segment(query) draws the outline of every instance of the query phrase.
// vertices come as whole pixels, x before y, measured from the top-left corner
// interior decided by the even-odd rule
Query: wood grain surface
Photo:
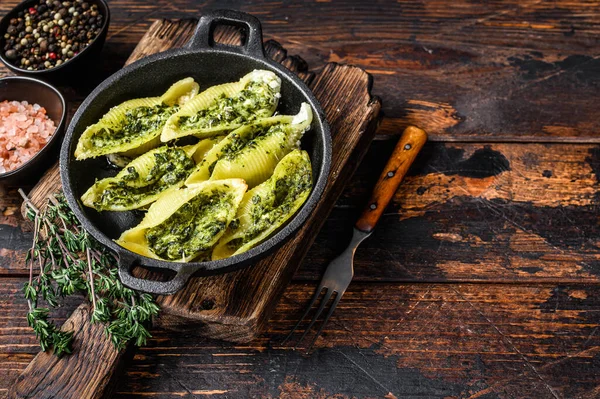
[[[263,22],[266,39],[275,39],[291,53],[299,55],[315,69],[329,61],[362,66],[376,77],[374,94],[385,99],[384,110],[387,116],[380,133],[398,135],[410,123],[428,131],[432,140],[575,142],[600,142],[598,132],[600,123],[595,116],[595,105],[598,101],[599,68],[598,33],[600,29],[600,19],[595,0],[555,1],[523,0],[498,0],[482,2],[458,1],[399,1],[375,0],[366,2],[358,0],[318,1],[270,1],[248,2],[233,0],[225,2],[182,0],[144,2],[137,0],[108,0],[112,13],[110,29],[98,80],[117,70],[122,65],[155,18],[191,18],[206,9],[232,8],[256,14]],[[6,13],[18,0],[3,0],[0,4],[0,14]]]
[[[114,398],[247,397],[322,398],[382,398],[390,392],[397,398],[435,398],[450,397],[473,398],[597,398],[597,369],[600,341],[597,329],[600,288],[594,285],[418,284],[387,284],[383,290],[380,284],[360,283],[352,284],[318,341],[311,356],[279,344],[300,315],[314,288],[312,284],[297,283],[288,287],[263,336],[249,344],[234,344],[198,337],[194,334],[177,334],[155,329],[148,346],[137,351],[115,393]],[[0,346],[3,350],[0,365],[0,394],[6,391],[28,363],[37,348],[35,339],[22,315],[27,306],[20,292],[24,278],[8,278],[0,288],[0,296],[11,303],[3,306],[0,315]],[[68,303],[58,316],[63,317],[77,304]]]
[[[149,347],[140,350],[127,367],[115,398],[470,398],[600,398],[599,286],[600,264],[598,220],[600,157],[597,109],[599,100],[600,12],[596,1],[495,0],[490,2],[454,1],[289,1],[226,2],[109,0],[112,16],[108,41],[90,83],[76,89],[62,88],[74,108],[95,84],[121,67],[154,19],[192,17],[206,9],[233,8],[256,14],[263,23],[266,39],[275,39],[292,54],[299,54],[316,73],[329,61],[358,65],[374,76],[373,93],[383,98],[385,115],[379,134],[328,218],[261,337],[249,344],[232,344],[156,329]],[[356,252],[355,279],[310,356],[279,345],[306,305],[325,265],[345,246],[348,230],[359,215],[402,130],[411,123],[427,131],[431,139],[404,180],[372,236]],[[24,281],[22,261],[31,237],[18,212],[20,202],[13,189],[0,188],[0,399],[39,350],[24,318],[26,306],[19,289]],[[62,321],[78,304],[69,302],[57,312]],[[16,4],[18,0],[1,0],[0,16]],[[0,65],[0,76],[9,73]]]
[[[598,282],[600,254],[597,243],[600,230],[597,223],[599,178],[596,173],[600,173],[600,150],[596,145],[542,144],[428,143],[399,188],[372,237],[362,244],[355,257],[355,278],[362,281],[430,282],[434,281],[529,282]],[[317,280],[325,265],[344,248],[350,236],[350,229],[360,213],[395,144],[395,140],[380,140],[374,142],[315,241],[296,277],[305,280]],[[2,235],[3,248],[0,258],[0,275],[23,275],[27,272],[22,261],[31,238],[18,214],[19,201],[16,192],[9,190],[10,195],[0,197],[9,216],[3,216]]]
[[[40,352],[30,363],[9,388],[8,393],[8,398],[44,399],[48,398],[75,399],[87,398],[94,399],[109,398],[114,391],[116,382],[120,378],[127,356],[133,353],[131,347],[126,350],[119,351],[113,347],[101,324],[90,324],[92,310],[89,304],[85,303],[76,308],[62,326],[63,331],[72,331],[74,337],[71,355],[59,359],[50,352]]]

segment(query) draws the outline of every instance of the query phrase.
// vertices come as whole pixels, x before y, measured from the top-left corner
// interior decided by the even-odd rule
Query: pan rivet
[[[373,210],[375,210],[377,208],[377,204],[375,203],[374,203],[370,205],[370,209]]]
[[[404,147],[405,150],[410,150],[412,148],[411,144],[406,144]]]
[[[393,171],[389,171],[387,174],[387,176],[391,178],[392,177],[394,176],[394,172]]]

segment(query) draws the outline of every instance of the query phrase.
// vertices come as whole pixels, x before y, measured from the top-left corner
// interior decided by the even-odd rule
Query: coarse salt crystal
[[[42,148],[47,144],[56,129],[54,122],[46,115],[46,109],[36,104],[32,105],[25,101],[4,101],[0,103],[0,174],[8,172],[21,166],[30,159]]]

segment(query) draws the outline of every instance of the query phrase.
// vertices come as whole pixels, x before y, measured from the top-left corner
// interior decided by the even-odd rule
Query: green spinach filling
[[[142,106],[125,111],[121,125],[117,127],[104,127],[95,132],[91,138],[91,143],[96,147],[114,146],[129,143],[135,139],[147,137],[151,135],[164,126],[168,118],[178,110],[178,105],[170,106],[162,103],[152,107]]]
[[[226,160],[233,161],[241,155],[245,151],[249,151],[260,147],[261,142],[274,135],[282,133],[287,137],[291,134],[290,129],[290,125],[282,124],[278,124],[267,127],[256,127],[251,136],[246,141],[244,145],[231,151],[224,152],[221,158]],[[280,149],[284,149],[287,147],[283,141],[279,145]]]
[[[249,126],[249,131],[245,133],[243,137],[238,134],[232,134],[228,139],[228,143],[222,147],[217,159],[210,164],[208,168],[209,174],[213,172],[216,164],[220,159],[231,160],[236,159],[243,150],[252,149],[258,147],[260,142],[261,141],[270,136],[279,132],[283,132],[285,128],[280,124],[271,126],[265,133],[266,126],[257,125]],[[281,143],[281,148],[284,149],[285,145]]]
[[[264,132],[264,128],[260,126],[249,126],[249,131],[245,133],[243,137],[238,134],[232,134],[228,139],[227,144],[222,147],[216,160],[211,163],[208,168],[209,174],[213,172],[217,162],[222,159],[233,159],[236,153],[242,150],[247,146],[250,145],[255,138]],[[203,160],[202,162],[207,162]]]
[[[155,160],[155,164],[146,176],[141,176],[134,167],[128,167],[125,172],[128,172],[117,181],[112,182],[103,190],[102,194],[93,204],[100,209],[110,206],[128,206],[136,203],[143,199],[160,193],[170,187],[186,179],[195,167],[195,163],[187,155],[181,148],[169,148],[164,151],[154,153]],[[139,185],[132,186],[133,182],[143,184]]]
[[[209,194],[200,194],[182,206],[164,222],[147,230],[145,236],[152,251],[161,258],[171,260],[179,260],[186,258],[193,257],[197,254],[210,250],[213,246],[215,237],[227,228],[226,214],[228,209],[232,206],[233,196],[225,191],[216,190]]]
[[[249,226],[245,226],[244,235],[228,242],[227,246],[231,249],[235,250],[254,239],[264,231],[276,224],[282,224],[285,220],[295,209],[297,198],[308,191],[312,189],[311,169],[304,164],[294,164],[292,169],[285,175],[275,180],[271,190],[265,195],[254,195],[251,200],[253,204],[251,209]],[[230,224],[231,230],[236,230],[240,227],[240,223],[239,219],[234,219]]]
[[[269,115],[263,115],[265,110],[270,110],[274,107],[276,99],[276,92],[270,87],[268,83],[253,81],[248,84],[245,89],[236,94],[232,97],[228,97],[224,94],[214,100],[208,108],[198,111],[195,115],[189,116],[181,116],[179,119],[179,127],[184,130],[199,129],[209,129],[215,126],[225,124],[243,124],[254,120],[259,117]]]

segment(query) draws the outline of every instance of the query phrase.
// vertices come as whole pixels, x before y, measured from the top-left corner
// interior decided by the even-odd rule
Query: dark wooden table
[[[263,338],[244,346],[155,330],[148,346],[138,350],[117,390],[116,398],[244,398],[248,397],[325,398],[600,398],[600,195],[600,8],[597,0],[549,1],[421,1],[213,2],[186,0],[133,1],[111,0],[112,22],[97,80],[119,69],[154,18],[182,18],[203,10],[228,7],[253,13],[262,20],[266,38],[274,38],[316,70],[327,61],[360,65],[374,76],[374,93],[383,99],[385,115],[379,134],[278,307]],[[404,126],[413,123],[429,131],[431,140],[396,195],[374,235],[356,251],[356,277],[310,356],[279,345],[307,302],[325,265],[344,247],[351,226]],[[39,349],[25,321],[26,304],[20,291],[27,274],[22,260],[32,237],[17,211],[20,202],[14,190],[0,189],[0,362],[0,399]],[[90,88],[65,91],[74,106]],[[56,316],[63,320],[77,304],[69,302]],[[0,16],[18,1],[1,0]],[[9,73],[1,66],[0,77]]]

